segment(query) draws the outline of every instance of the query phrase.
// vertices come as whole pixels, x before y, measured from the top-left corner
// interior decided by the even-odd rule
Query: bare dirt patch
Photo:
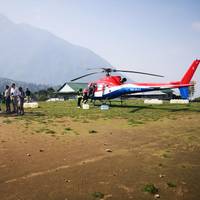
[[[128,199],[154,199],[154,195],[144,191],[145,184],[154,184],[157,188],[161,199],[200,199],[200,161],[199,157],[200,153],[200,122],[199,113],[194,113],[183,116],[177,115],[175,119],[171,119],[163,118],[157,121],[144,124],[130,125],[129,121],[125,119],[100,119],[90,120],[90,119],[78,121],[68,117],[62,117],[54,119],[44,119],[36,121],[27,120],[20,120],[13,117],[10,118],[0,117],[0,200],[42,200],[47,199],[58,200],[113,199],[117,200]]]

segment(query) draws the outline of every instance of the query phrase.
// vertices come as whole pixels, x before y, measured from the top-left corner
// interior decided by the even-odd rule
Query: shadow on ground
[[[41,112],[25,112],[24,116],[25,114],[25,116],[40,117],[45,116],[45,114]],[[0,117],[11,117],[22,116],[24,115],[18,115],[15,113],[10,113],[2,112],[1,114],[0,112]]]

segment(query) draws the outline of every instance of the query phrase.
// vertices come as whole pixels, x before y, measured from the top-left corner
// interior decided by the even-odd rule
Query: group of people
[[[11,86],[6,85],[5,90],[3,94],[3,98],[5,99],[6,110],[6,113],[15,113],[19,115],[24,115],[24,100],[26,96],[27,98],[28,103],[30,100],[30,94],[31,94],[28,88],[27,88],[26,93],[25,95],[24,89],[23,91],[22,87],[17,88],[15,84],[14,82]],[[11,108],[12,106],[12,110]],[[0,109],[1,111],[1,107]]]
[[[77,93],[77,107],[80,108],[81,108],[81,103],[86,104],[88,102],[88,98],[89,99],[93,100],[91,99],[93,98],[96,87],[96,84],[95,83],[91,83],[88,87],[89,88],[85,88],[83,91],[82,88],[79,89]]]

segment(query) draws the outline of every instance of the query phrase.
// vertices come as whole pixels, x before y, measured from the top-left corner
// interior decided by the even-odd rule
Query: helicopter
[[[88,93],[88,97],[92,100],[109,100],[121,97],[125,95],[142,92],[157,91],[159,90],[172,89],[178,88],[180,90],[180,94],[182,99],[188,99],[189,97],[189,91],[188,87],[194,85],[190,82],[200,62],[200,59],[195,59],[189,67],[187,71],[184,75],[180,81],[176,81],[165,83],[126,83],[126,78],[122,78],[121,76],[114,76],[110,74],[113,73],[120,72],[127,73],[132,73],[158,77],[164,77],[164,76],[156,74],[149,73],[137,71],[122,70],[113,68],[92,68],[94,69],[89,68],[88,70],[92,70],[97,69],[101,71],[93,72],[89,73],[78,77],[71,80],[72,82],[80,79],[85,77],[100,73],[105,73],[105,76],[99,79],[88,84],[87,93]]]

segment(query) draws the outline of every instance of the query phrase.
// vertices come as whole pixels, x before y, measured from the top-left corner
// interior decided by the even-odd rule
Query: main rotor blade
[[[113,69],[113,72],[121,72],[134,73],[146,75],[160,77],[164,77],[164,76],[156,74],[148,73],[136,71],[123,70],[119,70]]]
[[[114,68],[104,67],[97,67],[95,68],[87,68],[87,70],[106,70],[104,71],[108,70],[112,70]]]
[[[87,70],[92,70],[103,69],[102,67],[97,67],[93,68],[87,68]]]
[[[76,78],[75,78],[70,81],[74,81],[88,76],[99,73],[100,72],[92,72],[94,73],[89,73]]]

